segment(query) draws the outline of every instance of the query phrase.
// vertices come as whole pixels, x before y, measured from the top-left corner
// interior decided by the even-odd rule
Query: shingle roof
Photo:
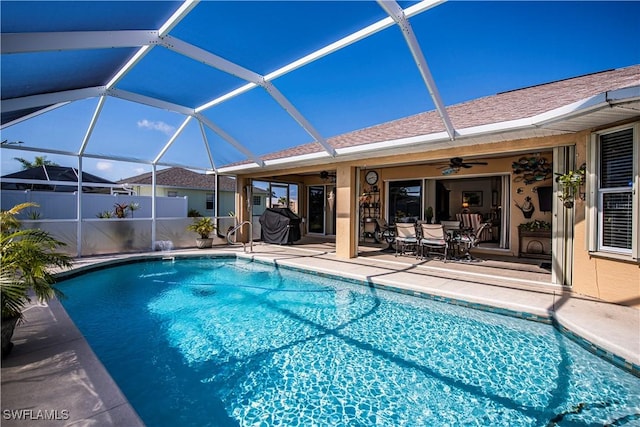
[[[607,91],[640,85],[640,64],[624,68],[605,71],[501,93],[446,107],[455,128],[460,129],[531,117],[584,99]],[[445,128],[437,112],[433,110],[332,137],[326,141],[336,149],[372,143],[444,132]],[[320,152],[322,150],[317,144],[310,143],[265,155],[262,160],[278,159]]]
[[[204,189],[208,190],[215,189],[215,175],[209,174],[200,174],[183,168],[173,167],[156,171],[156,185],[161,186],[197,189]],[[123,179],[117,182],[122,184],[127,183],[127,184],[152,185],[152,172],[139,175]],[[220,176],[220,191],[235,191],[235,179],[225,176]]]
[[[61,166],[44,165],[30,168],[2,176],[2,178],[11,179],[24,179],[48,181],[67,181],[77,183],[78,181],[78,171],[76,168]],[[114,184],[114,182],[83,171],[82,176],[83,183],[91,183]]]

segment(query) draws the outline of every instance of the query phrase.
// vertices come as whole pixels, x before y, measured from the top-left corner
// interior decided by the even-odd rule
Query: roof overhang
[[[319,152],[264,161],[263,168],[256,164],[244,164],[220,168],[219,173],[234,173],[238,174],[314,165],[324,165],[341,161],[352,161],[364,158],[373,158],[484,144],[532,138],[540,138],[583,131],[600,127],[608,124],[632,119],[640,115],[640,85],[606,92],[527,118],[500,122],[465,128],[456,128],[457,136],[455,141],[451,141],[447,132],[441,132],[376,142],[349,147],[336,149],[336,157],[331,157],[323,152]]]

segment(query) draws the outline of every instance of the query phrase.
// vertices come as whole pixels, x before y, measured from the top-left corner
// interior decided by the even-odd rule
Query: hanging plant
[[[562,191],[559,197],[562,200],[565,207],[569,208],[573,207],[575,198],[580,194],[580,186],[583,185],[584,181],[586,165],[584,163],[577,171],[570,171],[564,174],[556,173],[556,181],[560,184]]]

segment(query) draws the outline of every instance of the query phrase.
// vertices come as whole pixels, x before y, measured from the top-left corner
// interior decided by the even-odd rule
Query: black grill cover
[[[301,239],[300,225],[301,219],[288,208],[267,208],[264,213],[260,216],[259,221],[261,225],[261,238],[264,243],[289,244]]]

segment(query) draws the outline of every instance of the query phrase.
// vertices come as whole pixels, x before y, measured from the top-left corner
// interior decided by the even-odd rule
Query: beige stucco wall
[[[336,248],[338,257],[348,258],[357,256],[357,215],[359,192],[365,191],[370,187],[364,181],[365,171],[373,169],[378,171],[381,208],[381,213],[386,212],[386,198],[384,181],[405,179],[442,178],[442,170],[436,165],[423,163],[455,157],[481,156],[490,164],[474,166],[470,169],[462,169],[451,178],[508,174],[511,181],[511,213],[509,254],[518,255],[518,224],[533,220],[552,221],[552,213],[541,212],[533,190],[534,186],[553,185],[553,178],[527,185],[521,182],[514,181],[512,163],[523,157],[539,153],[549,161],[553,160],[552,151],[555,146],[576,146],[576,166],[586,161],[586,146],[590,131],[577,134],[561,135],[542,138],[532,138],[488,144],[372,158],[363,158],[351,161],[322,165],[300,167],[262,172],[244,178],[273,179],[302,183],[300,194],[304,198],[306,185],[323,182],[317,177],[321,170],[337,171],[337,218]],[[640,308],[640,265],[634,261],[590,254],[587,250],[585,239],[585,202],[577,201],[574,209],[575,217],[572,291],[605,300]],[[515,203],[521,205],[526,196],[531,196],[537,209],[531,219],[526,219]],[[301,216],[306,216],[306,203],[301,199]],[[362,169],[359,177],[355,176],[356,167]]]
[[[591,254],[587,249],[587,234],[586,205],[584,201],[578,200],[575,207],[573,274],[572,289],[577,293],[596,297],[608,301],[633,306],[640,309],[640,263],[626,258],[603,254]],[[585,132],[577,135],[576,152],[576,165],[580,165],[586,161],[587,146],[591,133]]]

